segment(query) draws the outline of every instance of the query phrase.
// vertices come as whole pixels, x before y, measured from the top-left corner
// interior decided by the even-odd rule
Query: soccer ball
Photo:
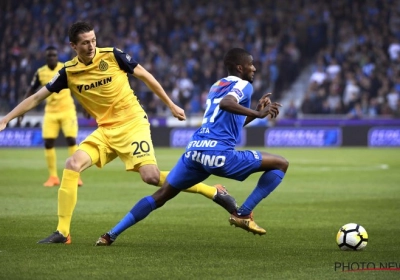
[[[360,250],[366,247],[368,240],[368,235],[365,229],[361,225],[354,223],[348,223],[341,227],[337,234],[336,239],[337,244],[341,250]]]

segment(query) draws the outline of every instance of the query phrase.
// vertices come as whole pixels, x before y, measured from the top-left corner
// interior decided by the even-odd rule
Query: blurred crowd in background
[[[327,44],[318,51],[313,59],[313,64],[314,71],[311,75],[308,87],[303,99],[300,110],[305,114],[345,114],[350,118],[359,118],[383,116],[400,117],[400,1],[369,0],[367,1],[335,1],[329,14],[330,19],[327,28]]]
[[[279,101],[304,69],[311,66],[314,70],[310,76],[298,107],[295,101],[283,111],[286,118],[296,118],[303,114],[344,114],[351,118],[385,116],[400,117],[400,3],[394,0],[338,0],[334,1],[316,0],[232,0],[228,1],[188,0],[173,0],[163,1],[153,0],[115,1],[99,0],[24,0],[14,1],[6,0],[0,2],[0,113],[8,111],[20,102],[36,70],[45,63],[44,50],[51,45],[58,49],[60,61],[64,62],[76,55],[69,45],[68,28],[75,21],[84,20],[94,24],[98,47],[117,47],[128,53],[154,75],[174,101],[185,109],[188,116],[202,114],[208,90],[216,80],[227,75],[222,62],[224,52],[233,47],[242,47],[253,55],[257,71],[254,82],[254,104],[265,92],[273,92],[273,99]],[[130,76],[132,87],[149,115],[165,116],[169,112],[156,96],[150,92],[144,84]]]

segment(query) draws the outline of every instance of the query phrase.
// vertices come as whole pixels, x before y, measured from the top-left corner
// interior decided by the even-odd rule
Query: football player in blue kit
[[[239,151],[234,148],[239,141],[242,128],[254,119],[268,117],[275,118],[279,113],[280,104],[270,100],[270,94],[263,95],[258,104],[256,110],[250,109],[251,99],[253,88],[252,84],[256,70],[252,55],[240,48],[233,48],[224,55],[224,65],[228,72],[228,76],[217,81],[210,89],[206,103],[206,108],[201,127],[195,132],[184,153],[169,174],[163,186],[152,195],[142,198],[118,224],[108,232],[102,235],[96,242],[96,246],[107,246],[112,244],[119,235],[128,228],[145,218],[154,210],[159,208],[182,191],[206,179],[212,175],[243,181],[250,175],[256,172],[262,172],[257,184],[252,192],[241,206],[232,212],[229,219],[230,224],[237,226],[255,234],[263,235],[267,231],[255,223],[252,210],[280,184],[288,168],[288,162],[285,158],[262,151],[248,150]]]

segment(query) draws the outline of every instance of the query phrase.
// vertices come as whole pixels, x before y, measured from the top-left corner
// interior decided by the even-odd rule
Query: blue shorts
[[[182,155],[175,166],[170,172],[167,177],[169,184],[178,189],[186,189],[191,187],[194,185],[203,181],[212,175],[233,179],[239,181],[243,181],[250,175],[258,171],[261,165],[262,157],[261,153],[257,151],[244,150],[246,151],[228,150],[230,151],[189,151]]]

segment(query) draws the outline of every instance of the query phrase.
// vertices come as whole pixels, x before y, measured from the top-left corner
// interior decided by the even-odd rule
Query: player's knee
[[[147,173],[145,174],[141,174],[141,177],[144,182],[151,185],[158,186],[160,178],[158,174]]]
[[[65,168],[68,169],[78,172],[80,172],[81,167],[79,163],[77,162],[73,156],[72,156],[68,158],[67,159],[65,164]]]
[[[45,139],[44,142],[45,149],[50,149],[54,148],[55,144],[55,139]]]
[[[285,174],[289,166],[289,161],[284,158],[280,156],[278,158],[278,169],[284,172]]]
[[[72,137],[66,137],[66,140],[67,146],[71,147],[69,146],[75,146],[76,144],[76,138]]]

